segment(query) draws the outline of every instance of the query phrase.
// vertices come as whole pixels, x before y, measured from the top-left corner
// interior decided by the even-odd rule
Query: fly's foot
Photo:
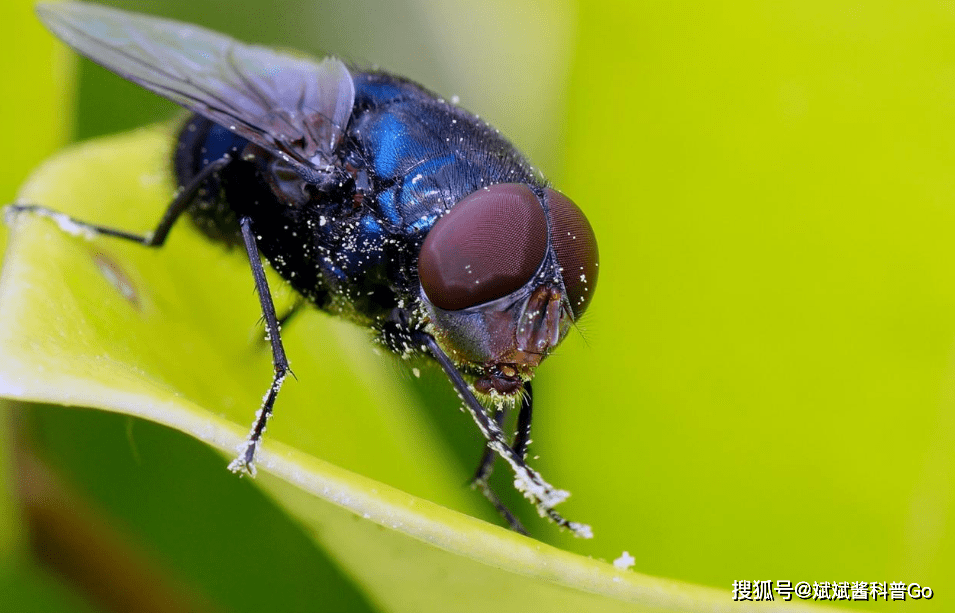
[[[256,475],[256,468],[254,463],[258,442],[249,440],[244,443],[241,454],[229,463],[228,468],[232,472],[241,475],[247,475],[254,478]]]

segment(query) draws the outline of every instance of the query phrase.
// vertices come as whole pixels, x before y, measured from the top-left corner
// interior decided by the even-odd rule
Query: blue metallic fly
[[[551,188],[509,142],[483,121],[408,80],[385,72],[357,70],[332,57],[319,61],[246,44],[196,26],[80,3],[39,5],[38,14],[48,28],[77,51],[123,77],[185,107],[192,113],[179,131],[173,165],[180,189],[154,231],[144,235],[76,221],[89,231],[160,247],[179,216],[187,212],[201,231],[214,240],[245,249],[250,262],[272,350],[274,378],[240,455],[229,467],[253,475],[255,455],[283,381],[290,372],[261,257],[310,304],[372,329],[387,347],[398,354],[423,354],[438,361],[489,443],[473,480],[516,530],[522,527],[486,484],[496,453],[513,468],[516,485],[541,513],[580,536],[590,536],[590,527],[563,519],[553,508],[569,494],[553,487],[525,463],[531,423],[531,379],[538,364],[553,351],[588,307],[597,282],[598,254],[595,236],[584,214],[570,199]],[[519,399],[521,404],[513,443],[502,432],[506,410]],[[13,210],[49,214],[54,211],[35,205],[14,205]]]

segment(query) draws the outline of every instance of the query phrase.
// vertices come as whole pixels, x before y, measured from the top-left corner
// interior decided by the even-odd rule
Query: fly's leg
[[[65,214],[43,206],[28,204],[13,204],[5,208],[4,212],[7,217],[22,213],[30,213],[50,218],[59,224],[64,230],[73,234],[93,236],[104,235],[131,241],[150,247],[160,247],[164,244],[173,225],[189,207],[205,182],[228,165],[233,159],[227,155],[208,164],[194,177],[180,189],[153,231],[145,234],[138,234],[77,220]],[[242,471],[254,475],[254,456],[279,390],[285,378],[291,371],[280,339],[279,324],[248,217],[243,219],[240,224],[266,326],[267,334],[271,344],[274,373],[272,383],[259,411],[242,453],[229,467],[235,472]]]
[[[485,498],[491,503],[507,523],[510,528],[516,532],[524,535],[528,535],[527,530],[516,516],[507,507],[485,481],[473,481],[473,487],[480,489]]]
[[[532,417],[533,413],[533,393],[530,381],[524,382],[524,393],[522,397],[522,405],[517,419],[516,432],[513,444],[513,448],[519,457],[526,460],[527,449],[531,441],[530,438]]]
[[[493,450],[485,445],[477,468],[470,482],[472,486],[477,486],[481,484],[486,484],[493,470],[494,461],[497,457]],[[504,422],[507,416],[508,412],[506,405],[496,409],[494,417],[498,428],[503,428]]]
[[[230,463],[229,469],[235,472],[243,472],[255,476],[254,460],[261,438],[265,431],[268,420],[272,413],[275,401],[285,379],[291,372],[290,368],[280,336],[279,323],[259,253],[255,237],[251,228],[251,219],[243,216],[239,222],[242,237],[250,264],[272,353],[273,375],[272,382],[265,396],[240,455]]]
[[[77,220],[65,214],[41,205],[25,204],[13,204],[6,207],[4,212],[7,217],[24,212],[51,218],[64,230],[72,234],[92,236],[99,235],[109,236],[138,243],[148,247],[162,247],[173,225],[192,203],[200,188],[212,175],[221,170],[231,162],[231,157],[225,156],[206,165],[189,183],[182,187],[168,207],[156,228],[147,234],[138,234]]]
[[[526,459],[527,448],[530,442],[530,435],[532,414],[533,394],[531,384],[528,380],[524,385],[521,408],[518,417],[514,441],[512,447],[520,457]],[[477,469],[471,481],[472,486],[487,481],[493,469],[493,463],[497,456],[491,448],[485,446]],[[503,428],[503,423],[506,418],[507,413],[506,409],[498,409],[494,416],[499,428]]]
[[[500,499],[490,486],[487,481],[491,474],[496,456],[493,450],[485,445],[479,465],[470,483],[472,488],[480,489],[482,493],[495,508],[513,530],[524,535],[528,534],[521,522],[507,507]],[[500,408],[495,411],[494,420],[500,430],[507,416],[507,409]]]
[[[592,538],[592,531],[589,525],[567,520],[553,508],[569,496],[569,492],[557,489],[543,479],[539,473],[527,465],[522,454],[509,445],[502,430],[494,420],[490,418],[452,361],[439,346],[433,336],[421,330],[412,330],[407,332],[410,341],[417,349],[429,353],[436,359],[451,381],[482,433],[488,441],[488,446],[510,465],[515,475],[515,485],[537,508],[540,515],[548,518],[559,526],[569,529],[577,536],[583,538]],[[522,448],[526,450],[528,435],[519,433]],[[526,425],[523,431],[529,433],[530,412],[528,411],[524,420]]]

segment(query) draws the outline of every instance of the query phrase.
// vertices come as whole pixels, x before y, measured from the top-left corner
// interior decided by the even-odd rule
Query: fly
[[[372,329],[383,344],[400,355],[423,354],[439,363],[488,442],[473,481],[517,531],[523,528],[486,484],[496,453],[512,467],[516,485],[542,515],[586,538],[592,535],[589,526],[566,520],[553,508],[569,494],[552,486],[525,462],[532,417],[531,379],[538,364],[552,352],[588,307],[597,281],[598,254],[595,236],[584,214],[569,198],[550,187],[513,146],[483,121],[405,78],[384,72],[355,69],[334,58],[314,60],[246,44],[197,26],[81,3],[42,4],[36,9],[45,26],[77,51],[121,76],[192,111],[177,137],[173,166],[180,189],[153,231],[143,235],[71,219],[37,204],[12,205],[12,212],[31,212],[66,220],[87,235],[102,234],[160,248],[184,212],[209,239],[245,250],[250,264],[272,353],[273,379],[241,452],[229,469],[254,475],[256,453],[289,367],[261,258],[313,306]],[[520,403],[513,443],[501,431],[508,408]]]

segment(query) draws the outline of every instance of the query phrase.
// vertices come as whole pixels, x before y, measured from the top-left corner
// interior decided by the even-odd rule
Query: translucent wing
[[[212,120],[254,143],[306,166],[323,167],[341,138],[351,114],[354,98],[354,86],[350,73],[341,61],[330,57],[320,61],[296,57],[263,47],[243,44],[228,37],[194,25],[136,14],[84,3],[39,4],[37,14],[51,31],[81,54],[121,76]]]

